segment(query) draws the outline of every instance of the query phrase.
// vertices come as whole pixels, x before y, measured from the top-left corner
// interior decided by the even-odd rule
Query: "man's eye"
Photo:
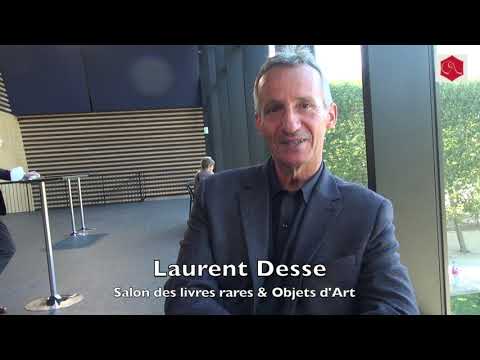
[[[281,108],[281,106],[279,105],[272,105],[274,106],[267,107],[265,113],[268,114],[274,112],[278,112]]]
[[[312,108],[314,106],[310,103],[301,103],[300,106],[303,110],[307,110]]]

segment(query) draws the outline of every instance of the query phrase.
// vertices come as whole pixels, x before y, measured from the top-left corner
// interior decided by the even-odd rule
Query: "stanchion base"
[[[31,311],[46,311],[60,309],[69,307],[83,300],[83,296],[77,293],[70,295],[58,295],[57,297],[39,298],[32,301],[28,303],[25,307],[26,310]]]
[[[73,236],[74,237],[80,235],[79,232],[76,231],[71,233],[70,232],[69,236]]]
[[[81,228],[77,233],[78,235],[82,235],[83,236],[88,235],[90,231],[94,231],[96,229],[94,228]]]

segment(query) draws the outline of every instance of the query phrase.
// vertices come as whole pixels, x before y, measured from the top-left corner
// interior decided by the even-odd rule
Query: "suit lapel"
[[[313,193],[304,213],[303,220],[299,226],[297,234],[293,240],[293,254],[289,262],[292,264],[297,264],[301,265],[309,263],[312,258],[320,249],[324,243],[326,233],[342,207],[341,197],[333,177],[325,167]]]
[[[268,247],[271,229],[270,217],[271,213],[270,204],[270,196],[266,164],[258,168],[242,181],[242,185],[239,195],[240,214],[248,253],[248,259],[254,294],[257,294],[258,290],[263,284],[264,278],[258,277],[257,261],[268,259]],[[297,237],[288,240],[294,242],[293,253],[288,262],[292,264],[307,264],[321,248],[330,225],[341,210],[342,206],[341,197],[334,178],[325,167],[314,189],[304,214],[302,223],[298,227]],[[293,310],[295,302],[291,303]],[[257,300],[254,304],[255,311]]]
[[[256,168],[259,173],[251,174],[254,175],[245,180],[239,195],[241,216],[244,234],[248,252],[249,268],[252,278],[254,293],[256,293],[259,287],[262,286],[263,280],[258,276],[257,261],[267,259],[268,253],[268,244],[270,236],[270,207],[268,182],[266,174],[266,167]]]
[[[301,265],[310,263],[315,254],[320,251],[325,242],[326,235],[335,218],[340,212],[342,208],[341,196],[334,179],[328,170],[325,167],[321,176],[314,190],[304,213],[303,220],[299,225],[296,237],[289,240],[293,242],[293,254],[288,263]],[[298,299],[286,302],[284,310],[285,314],[295,314]],[[301,288],[302,277],[295,278],[294,288]]]

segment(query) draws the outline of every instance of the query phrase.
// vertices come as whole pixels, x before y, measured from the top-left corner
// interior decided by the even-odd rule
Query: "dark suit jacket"
[[[6,208],[2,193],[0,190],[0,215],[6,215]],[[0,169],[0,179],[9,181],[10,179],[11,181],[10,175],[10,171],[2,169]]]
[[[418,314],[414,291],[406,268],[401,264],[397,250],[399,245],[394,234],[392,203],[379,195],[359,185],[346,182],[334,176],[325,168],[313,192],[296,238],[290,264],[325,264],[327,271],[326,277],[290,277],[285,280],[288,285],[300,289],[314,289],[318,292],[325,288],[355,289],[356,297],[310,297],[286,302],[281,314]],[[257,260],[267,260],[267,247],[270,234],[270,221],[271,213],[266,165],[222,172],[201,182],[200,186],[178,257],[178,264],[248,264],[249,277],[213,277],[207,274],[200,277],[171,277],[165,285],[165,289],[176,289],[177,295],[181,287],[196,289],[253,289],[255,295],[266,279],[258,276]],[[186,298],[177,296],[165,299],[165,314],[255,314],[262,299],[245,297],[227,298],[190,297]]]

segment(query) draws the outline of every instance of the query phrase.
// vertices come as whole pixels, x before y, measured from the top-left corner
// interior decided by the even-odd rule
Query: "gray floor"
[[[163,271],[168,264],[175,263],[179,248],[179,243],[185,230],[188,213],[188,199],[181,198],[137,203],[85,207],[86,226],[97,228],[87,238],[69,238],[71,227],[70,213],[68,209],[51,209],[50,220],[57,288],[60,294],[80,293],[84,297],[83,301],[68,308],[56,310],[55,314],[163,314],[164,298],[155,296],[155,290],[164,286],[165,278],[154,278],[154,259],[160,260]],[[41,216],[39,212],[28,214],[11,214],[2,218],[9,228],[17,247],[16,254],[0,277],[0,304],[7,306],[9,314],[48,314],[48,312],[31,312],[24,309],[25,305],[36,298],[50,296],[50,291],[44,237]],[[123,289],[131,289],[150,290],[150,296],[129,298],[125,297],[115,297],[115,287]],[[76,220],[78,229],[79,215],[77,210]]]

